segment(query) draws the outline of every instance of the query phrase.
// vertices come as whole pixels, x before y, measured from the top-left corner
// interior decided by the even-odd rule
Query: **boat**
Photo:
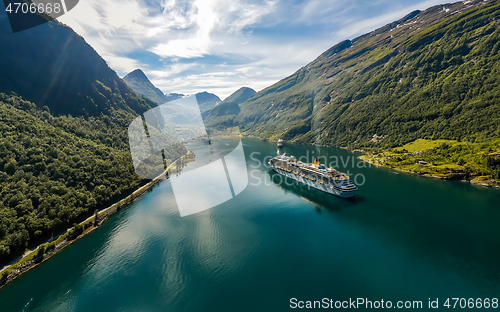
[[[277,142],[277,146],[280,147],[284,146],[283,145],[283,142],[285,142],[281,139],[280,138]]]
[[[328,168],[320,162],[320,158],[316,158],[312,164],[300,162],[294,156],[288,156],[284,155],[279,155],[271,159],[268,164],[278,173],[325,192],[331,194],[344,198],[348,198],[354,196],[357,190],[357,186],[353,183],[347,174],[338,171],[332,168]]]

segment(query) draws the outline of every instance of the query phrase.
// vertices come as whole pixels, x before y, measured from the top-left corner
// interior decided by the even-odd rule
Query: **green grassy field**
[[[441,144],[446,143],[450,145],[454,145],[460,142],[456,141],[448,140],[432,140],[418,139],[415,141],[407,144],[401,147],[395,148],[396,150],[401,151],[405,150],[411,153],[412,152],[419,152],[426,151],[430,149],[438,147]]]
[[[359,157],[366,161],[379,165],[425,175],[429,175],[447,179],[451,179],[466,180],[492,186],[500,186],[500,140],[497,139],[482,143],[459,142],[452,140],[430,140],[418,139],[418,140],[390,150],[365,150],[365,155]]]

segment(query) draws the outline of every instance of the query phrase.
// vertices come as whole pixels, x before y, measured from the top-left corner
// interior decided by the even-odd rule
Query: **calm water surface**
[[[449,297],[480,298],[500,298],[500,191],[457,182],[443,181],[366,166],[353,159],[356,155],[340,149],[303,146],[285,146],[283,151],[294,156],[321,155],[334,162],[337,156],[341,171],[349,171],[362,186],[353,200],[340,199],[286,179],[272,172],[263,162],[265,157],[276,155],[276,145],[254,139],[243,139],[249,175],[249,186],[237,197],[215,208],[184,218],[180,217],[169,181],[164,181],[143,197],[113,216],[98,229],[0,291],[0,311],[288,311],[291,297],[303,300],[320,300],[325,297],[337,300],[362,297],[372,300],[422,300],[426,308],[429,298],[444,300]],[[188,148],[195,151],[199,161],[189,164],[187,169],[195,168],[215,154],[201,150],[203,143],[191,143]],[[234,142],[220,139],[213,142],[212,150],[224,150]]]

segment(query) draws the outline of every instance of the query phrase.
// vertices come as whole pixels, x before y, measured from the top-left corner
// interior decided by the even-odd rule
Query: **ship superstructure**
[[[269,160],[269,165],[278,173],[328,193],[345,198],[352,197],[357,190],[356,186],[347,175],[332,168],[328,168],[320,163],[320,159],[316,158],[313,164],[304,163],[296,160],[294,156],[279,155]]]

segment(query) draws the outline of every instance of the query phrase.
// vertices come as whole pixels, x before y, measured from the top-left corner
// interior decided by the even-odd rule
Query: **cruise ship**
[[[316,158],[313,164],[309,164],[298,161],[293,156],[279,155],[269,160],[269,165],[278,173],[328,193],[345,198],[353,197],[358,188],[355,185],[347,175],[332,168],[328,168],[324,165],[321,164],[319,158]]]
[[[284,146],[283,145],[283,142],[285,142],[281,139],[280,138],[277,142],[277,146],[280,147]]]

